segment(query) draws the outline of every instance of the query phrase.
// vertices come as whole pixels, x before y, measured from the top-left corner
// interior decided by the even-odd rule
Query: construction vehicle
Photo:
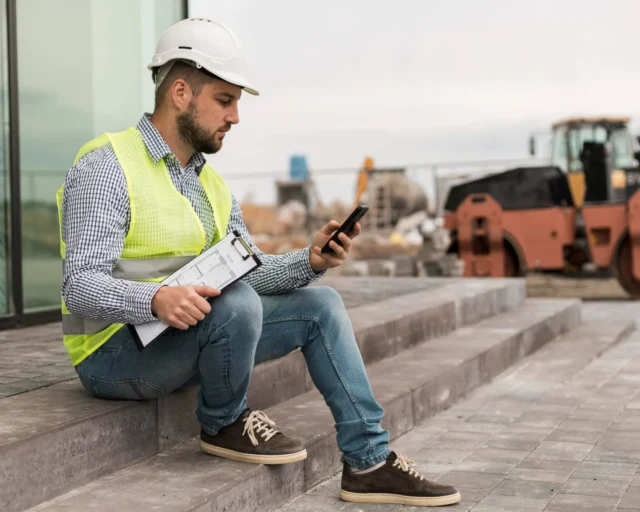
[[[595,276],[615,275],[624,289],[633,297],[640,297],[640,177],[638,144],[629,131],[629,118],[623,117],[568,118],[552,125],[552,153],[550,166],[521,167],[471,180],[452,187],[445,202],[445,225],[451,232],[452,241],[449,250],[464,261],[464,276],[508,277],[525,275],[529,271],[590,273]]]
[[[355,198],[353,208],[365,202],[370,208],[369,212],[362,220],[362,226],[371,231],[391,232],[400,219],[428,208],[427,197],[421,185],[408,177],[404,167],[393,167],[387,168],[375,167],[372,157],[366,157],[358,175]]]

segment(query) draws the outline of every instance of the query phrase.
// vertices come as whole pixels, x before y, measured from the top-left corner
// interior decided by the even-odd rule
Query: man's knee
[[[207,316],[214,328],[223,330],[230,335],[234,334],[245,341],[257,341],[261,334],[263,318],[263,307],[259,296],[251,286],[243,281],[238,281],[222,291],[220,295],[211,301],[211,311]]]
[[[348,318],[345,306],[340,294],[330,287],[310,287],[302,290],[303,296],[300,298],[303,303],[306,310],[312,312],[312,315],[325,320],[332,319]]]

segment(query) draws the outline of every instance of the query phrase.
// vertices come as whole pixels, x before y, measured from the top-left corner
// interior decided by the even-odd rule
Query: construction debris
[[[358,176],[356,204],[367,204],[370,210],[361,223],[363,227],[363,233],[353,241],[349,260],[333,272],[345,275],[376,276],[462,276],[462,262],[454,255],[446,254],[450,244],[450,234],[444,227],[442,218],[429,217],[426,194],[420,185],[408,179],[404,168],[376,169],[372,158],[367,158]],[[281,254],[307,247],[318,230],[332,219],[340,222],[347,218],[353,208],[338,202],[325,205],[319,199],[304,157],[296,156],[291,160],[291,179],[287,181],[276,181],[277,202],[275,206],[256,205],[246,201],[242,206],[244,219],[258,247],[266,253]]]

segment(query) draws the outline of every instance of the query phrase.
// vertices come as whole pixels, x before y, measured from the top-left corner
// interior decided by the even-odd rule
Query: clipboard
[[[169,286],[200,285],[210,286],[216,289],[221,290],[241,279],[261,265],[261,261],[248,244],[242,238],[238,231],[234,231],[165,279],[160,284]],[[159,319],[141,324],[127,325],[139,349],[143,349],[170,327]]]

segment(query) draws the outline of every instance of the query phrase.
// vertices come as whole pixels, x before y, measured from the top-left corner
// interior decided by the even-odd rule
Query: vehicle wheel
[[[519,263],[517,257],[513,248],[506,242],[504,242],[503,250],[504,256],[504,277],[519,277],[520,275]]]
[[[618,282],[626,292],[634,298],[640,298],[640,280],[637,280],[633,275],[632,265],[633,265],[631,241],[629,237],[626,237],[623,241],[618,252],[615,271]]]

